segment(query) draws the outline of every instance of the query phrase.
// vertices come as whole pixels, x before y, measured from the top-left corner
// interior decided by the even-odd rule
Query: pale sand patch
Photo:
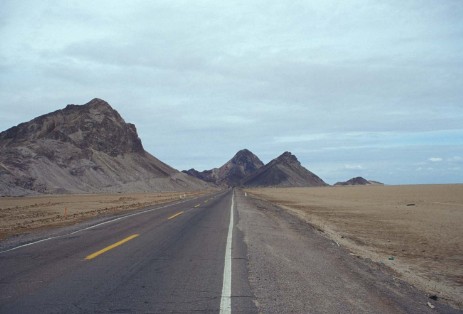
[[[98,216],[109,215],[136,210],[150,206],[166,203],[177,200],[181,200],[208,193],[208,191],[200,191],[196,192],[167,192],[145,193],[109,194],[56,195],[45,195],[25,197],[0,197],[0,240],[15,235],[29,232],[34,230],[71,224]]]
[[[268,200],[295,213],[337,242],[346,247],[355,254],[388,265],[405,279],[420,288],[441,298],[446,299],[459,307],[463,307],[463,185],[416,185],[412,186],[359,186],[308,188],[280,188],[250,189],[245,191],[257,197]]]

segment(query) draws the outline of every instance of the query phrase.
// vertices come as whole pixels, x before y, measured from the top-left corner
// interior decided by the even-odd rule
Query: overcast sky
[[[35,1],[1,0],[0,5],[0,131],[38,116],[64,107],[68,104],[83,104],[97,97],[108,101],[127,121],[135,124],[146,150],[179,170],[194,168],[201,170],[221,166],[240,149],[248,147],[266,163],[287,150],[296,155],[303,165],[329,183],[360,176],[390,184],[426,183],[463,183],[463,4],[462,0],[332,1],[81,1]]]

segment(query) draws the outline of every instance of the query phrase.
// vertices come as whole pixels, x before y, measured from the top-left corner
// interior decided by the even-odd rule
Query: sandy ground
[[[416,185],[414,186],[358,186],[311,188],[283,188],[251,189],[246,192],[259,198],[266,199],[291,211],[304,219],[339,244],[345,246],[354,254],[389,266],[402,278],[433,295],[446,300],[463,309],[463,185]]]
[[[35,230],[71,224],[98,216],[109,215],[131,211],[150,206],[169,202],[207,193],[207,191],[200,192],[170,192],[148,193],[116,194],[94,194],[72,195],[46,195],[26,197],[0,197],[0,240],[19,234],[31,232]]]

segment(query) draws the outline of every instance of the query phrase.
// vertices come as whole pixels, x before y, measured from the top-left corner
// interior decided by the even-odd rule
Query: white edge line
[[[62,235],[47,238],[28,243],[17,246],[6,250],[0,251],[0,254],[12,251],[21,248],[33,245],[50,240],[59,238],[64,237],[95,228],[105,224],[111,223],[116,221],[128,218],[134,216],[142,214],[161,209],[171,206],[175,206],[189,201],[197,199],[198,198],[186,200],[177,203],[164,205],[164,206],[154,208],[123,216],[112,219],[81,229]],[[199,198],[203,196],[199,196]]]
[[[227,243],[226,245],[224,265],[223,285],[221,298],[220,309],[220,313],[231,313],[231,293],[232,257],[231,259],[232,253],[233,225],[234,225],[233,221],[234,211],[234,190],[233,192],[230,213],[230,221],[228,229]]]

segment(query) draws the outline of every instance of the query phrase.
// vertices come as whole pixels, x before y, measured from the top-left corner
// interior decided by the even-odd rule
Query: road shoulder
[[[236,208],[239,215],[238,228],[243,234],[247,249],[250,286],[260,312],[301,312],[404,313],[410,312],[431,313],[459,313],[459,311],[438,302],[429,299],[425,294],[397,278],[385,266],[350,255],[348,251],[325,237],[309,225],[286,211],[265,201],[254,199],[237,190],[236,197]],[[430,300],[435,309],[431,309],[428,304]]]

